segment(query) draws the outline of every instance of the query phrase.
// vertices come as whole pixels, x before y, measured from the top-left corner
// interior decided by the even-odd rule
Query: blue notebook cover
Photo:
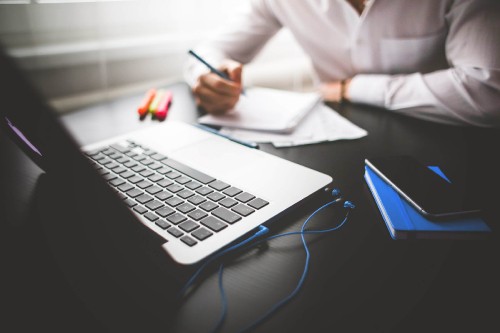
[[[369,167],[365,166],[365,179],[369,187],[386,224],[392,238],[397,239],[424,238],[453,238],[457,239],[466,238],[474,238],[483,237],[492,230],[487,225],[480,217],[471,217],[442,221],[435,221],[429,220],[422,215],[408,203],[389,185],[376,174]],[[449,181],[439,168],[435,167],[429,167],[435,172],[448,181]]]

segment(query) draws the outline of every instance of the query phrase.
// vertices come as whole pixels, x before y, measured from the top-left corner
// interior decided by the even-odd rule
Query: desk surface
[[[346,198],[357,205],[345,227],[331,234],[308,237],[312,256],[309,274],[300,295],[255,330],[261,332],[304,332],[341,331],[345,332],[498,331],[500,327],[496,318],[496,302],[499,296],[498,250],[499,196],[494,194],[499,187],[498,163],[500,131],[447,126],[414,119],[371,107],[355,105],[331,105],[345,117],[368,131],[369,135],[359,140],[330,142],[308,146],[277,149],[267,144],[261,146],[262,150],[331,175]],[[2,234],[8,236],[2,241],[6,276],[1,286],[9,291],[4,298],[10,309],[7,322],[23,330],[36,321],[36,327],[50,328],[54,331],[73,330],[92,331],[98,331],[101,327],[91,310],[77,297],[52,256],[50,245],[39,228],[26,221],[36,219],[36,212],[31,207],[34,185],[41,171],[16,149],[2,134],[0,144],[1,155],[10,157],[0,161],[2,184],[13,177],[22,179],[15,188],[2,188]],[[485,240],[466,241],[450,240],[425,240],[395,241],[391,239],[363,178],[364,158],[381,154],[409,154],[429,165],[439,165],[451,179],[465,179],[473,190],[483,197],[487,207],[485,218],[494,230],[493,236]],[[270,241],[266,246],[227,261],[224,282],[228,298],[229,312],[222,332],[237,331],[250,323],[294,288],[302,272],[305,256],[299,238],[292,238]],[[156,126],[159,122],[148,119],[140,122],[134,110],[143,96],[131,96],[64,115],[63,120],[81,143],[85,144],[147,126]],[[220,315],[220,297],[217,285],[217,275],[214,268],[197,290],[180,308],[174,319],[176,332],[209,332]],[[198,113],[185,84],[175,84],[169,87],[174,92],[174,102],[168,118],[194,123]],[[297,230],[319,203],[309,201],[281,219],[272,232]],[[343,211],[339,207],[321,212],[310,224],[319,228],[333,225],[339,222]]]

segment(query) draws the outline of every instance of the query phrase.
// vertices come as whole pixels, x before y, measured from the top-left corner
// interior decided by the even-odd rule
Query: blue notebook
[[[449,239],[476,238],[480,238],[485,236],[492,231],[485,222],[479,217],[469,217],[443,221],[432,221],[423,216],[408,203],[389,185],[376,174],[369,167],[365,166],[365,179],[369,187],[386,224],[392,238],[394,239],[445,238]],[[448,181],[449,181],[438,167],[428,167]]]

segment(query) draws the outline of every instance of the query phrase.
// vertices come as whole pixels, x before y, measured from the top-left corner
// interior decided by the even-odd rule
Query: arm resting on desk
[[[496,31],[500,31],[500,9],[498,3],[492,2],[487,6],[482,1],[472,1],[454,8],[448,13],[449,31],[446,41],[446,55],[451,68],[424,74],[419,73],[398,75],[358,75],[353,78],[349,90],[350,99],[354,102],[364,103],[383,107],[403,113],[410,112],[414,116],[449,123],[500,127],[500,47]],[[416,109],[406,110],[413,107],[420,107]]]

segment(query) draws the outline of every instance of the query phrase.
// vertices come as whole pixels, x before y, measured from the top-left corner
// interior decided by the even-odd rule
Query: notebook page
[[[319,94],[315,93],[308,93],[294,92],[283,90],[256,87],[247,89],[244,96],[241,96],[239,101],[235,107],[226,114],[217,116],[211,115],[204,115],[197,120],[202,124],[252,130],[268,131],[282,133],[291,132],[311,109],[321,100]]]

